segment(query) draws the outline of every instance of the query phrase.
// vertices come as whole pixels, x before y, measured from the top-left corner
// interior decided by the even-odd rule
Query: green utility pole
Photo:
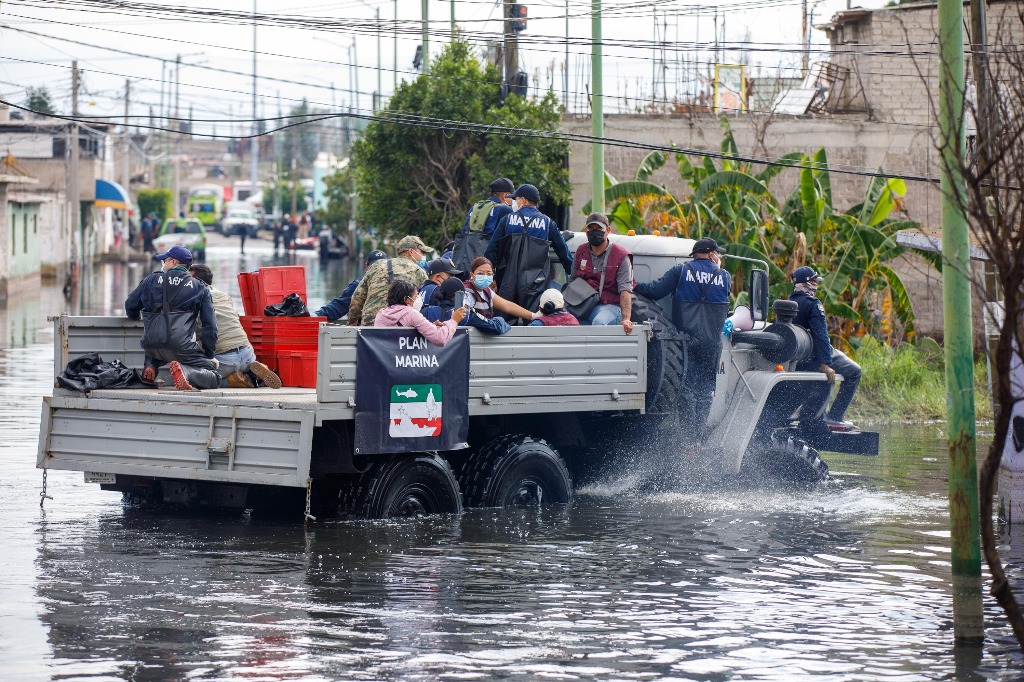
[[[592,147],[592,198],[591,203],[593,211],[603,213],[605,209],[604,192],[604,152],[602,140],[604,135],[603,116],[602,34],[601,13],[601,0],[592,0],[592,136],[597,140]]]
[[[960,168],[965,158],[964,108],[964,56],[962,0],[938,0],[940,56],[939,91],[939,140],[941,159],[941,203],[943,270],[943,294],[949,464],[948,478],[950,511],[952,588],[955,638],[963,642],[980,642],[984,637],[982,594],[978,484],[975,451],[975,421],[973,347],[968,227],[964,212],[966,189]]]
[[[451,38],[454,42],[456,35],[456,19],[455,0],[451,0],[450,5],[450,32]]]
[[[422,24],[422,63],[421,73],[426,74],[429,70],[429,41],[428,18],[428,0],[421,0]]]

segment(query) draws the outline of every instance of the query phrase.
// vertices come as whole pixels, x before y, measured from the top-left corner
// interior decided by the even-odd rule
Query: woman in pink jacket
[[[378,312],[374,321],[374,326],[385,327],[403,326],[416,328],[425,339],[437,346],[442,346],[452,339],[456,329],[467,313],[465,307],[453,308],[451,319],[443,323],[434,324],[419,312],[422,302],[415,286],[411,281],[404,279],[396,279],[390,284],[387,295],[387,307]]]

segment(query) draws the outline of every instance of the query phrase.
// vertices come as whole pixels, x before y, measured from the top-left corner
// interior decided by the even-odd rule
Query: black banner
[[[390,453],[457,450],[467,447],[469,418],[468,404],[470,343],[467,329],[458,329],[453,339],[441,348],[427,341],[413,328],[365,328],[358,331],[357,346],[355,429],[355,455]]]

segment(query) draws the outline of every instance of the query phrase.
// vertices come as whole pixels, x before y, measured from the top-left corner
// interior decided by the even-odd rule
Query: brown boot
[[[254,388],[255,385],[248,375],[240,371],[236,371],[226,376],[227,386],[229,388]]]
[[[257,361],[250,363],[249,370],[266,385],[275,389],[281,388],[283,384],[279,376],[263,363]]]

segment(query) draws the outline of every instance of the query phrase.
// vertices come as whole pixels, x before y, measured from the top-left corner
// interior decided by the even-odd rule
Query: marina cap
[[[181,263],[191,263],[193,259],[192,253],[186,248],[180,245],[174,245],[165,252],[154,256],[155,259],[162,261],[168,258],[172,258]]]
[[[435,249],[426,245],[418,236],[413,235],[409,235],[402,238],[398,243],[395,250],[399,253],[412,249],[417,249],[426,253],[433,253]]]
[[[597,225],[606,228],[610,225],[609,221],[606,215],[602,213],[595,212],[588,215],[585,224],[587,231],[593,225]]]
[[[511,192],[515,190],[513,182],[510,179],[502,177],[504,178],[499,178],[492,181],[489,186],[490,191],[497,193],[500,192]]]
[[[455,267],[453,261],[447,258],[442,257],[433,260],[428,265],[428,275],[432,276],[437,274],[444,273],[458,277],[461,277],[464,273]]]
[[[540,203],[540,197],[539,190],[534,185],[528,184],[523,184],[516,189],[512,196],[514,198],[523,198],[535,204]]]
[[[711,238],[701,238],[695,242],[691,252],[691,254],[709,254],[713,252],[726,253],[724,249],[718,246],[717,242]]]
[[[796,283],[805,283],[810,281],[821,282],[824,278],[820,276],[809,266],[801,266],[794,271],[791,276],[792,280]]]
[[[386,259],[388,256],[384,251],[378,250],[374,250],[367,254],[364,263],[367,267],[374,262],[378,260]]]

